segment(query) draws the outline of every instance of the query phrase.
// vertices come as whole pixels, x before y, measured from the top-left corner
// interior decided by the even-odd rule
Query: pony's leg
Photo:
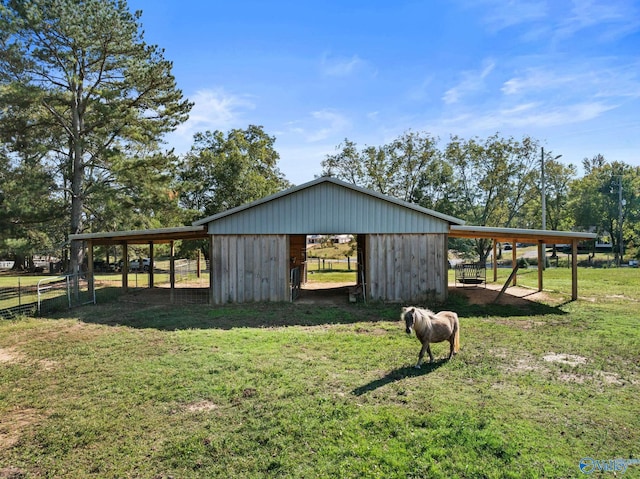
[[[418,361],[415,366],[415,368],[420,369],[421,365],[422,364],[425,352],[429,347],[429,343],[424,343],[420,351]],[[429,352],[431,355],[430,351]]]
[[[449,340],[450,344],[450,353],[448,359],[451,359],[455,353],[454,350],[454,337],[453,334]]]
[[[428,342],[427,345],[427,351],[429,355],[430,361],[431,364],[432,362],[433,364],[434,360],[430,347],[430,345]]]

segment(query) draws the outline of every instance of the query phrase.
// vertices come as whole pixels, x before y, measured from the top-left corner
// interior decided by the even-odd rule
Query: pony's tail
[[[456,314],[455,323],[454,346],[454,353],[458,353],[460,346],[459,330],[460,330],[459,320]]]

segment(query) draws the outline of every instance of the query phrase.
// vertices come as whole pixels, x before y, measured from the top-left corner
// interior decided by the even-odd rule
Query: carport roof
[[[593,233],[581,232],[561,231],[530,229],[507,228],[463,225],[450,225],[449,237],[476,238],[487,238],[499,241],[508,241],[531,242],[533,243],[542,242],[550,244],[561,244],[570,243],[576,240],[588,240],[595,239],[597,235]]]
[[[150,242],[157,243],[167,243],[171,241],[199,239],[204,239],[208,238],[208,234],[204,226],[181,226],[183,227],[164,228],[145,230],[136,230],[79,234],[69,235],[69,240],[90,240],[96,245],[116,244],[122,242],[126,242],[129,244],[146,244]]]

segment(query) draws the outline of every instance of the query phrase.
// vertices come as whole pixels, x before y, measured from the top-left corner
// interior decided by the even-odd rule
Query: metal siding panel
[[[342,218],[338,211],[339,210],[338,205],[340,201],[339,196],[340,198],[339,192],[328,188],[323,192],[325,193],[321,204],[324,206],[321,208],[322,214],[322,227],[325,233],[334,233],[333,229],[340,229],[339,220]]]
[[[362,233],[364,232],[363,227],[363,218],[369,213],[365,209],[362,197],[354,197],[353,205],[350,210],[351,214],[350,222],[353,226],[355,234]]]
[[[346,198],[345,189],[341,191],[335,190],[330,192],[332,198],[331,202],[332,206],[330,214],[326,219],[328,225],[329,223],[334,231],[328,231],[332,233],[343,233],[346,221],[346,215],[352,207],[351,202]]]
[[[208,224],[209,234],[301,234],[346,233],[448,233],[448,222],[414,210],[329,183],[325,183],[258,205],[218,219]]]

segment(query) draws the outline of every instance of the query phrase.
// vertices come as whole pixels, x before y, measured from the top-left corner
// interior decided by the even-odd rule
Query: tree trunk
[[[22,254],[18,253],[14,253],[14,264],[12,268],[12,271],[23,271],[24,269],[25,262],[26,256]]]
[[[485,239],[477,239],[475,243],[476,247],[476,252],[479,257],[479,263],[486,266],[488,256],[492,249],[492,244],[491,240]]]
[[[83,143],[83,119],[80,111],[82,95],[82,83],[76,85],[76,90],[71,110],[72,116],[72,136],[71,140],[72,148],[72,177],[71,188],[72,192],[71,207],[70,234],[78,234],[82,232],[83,228],[82,215],[84,198],[83,197],[82,186],[84,179],[84,171],[83,158],[84,152]],[[84,257],[84,250],[81,242],[71,242],[70,253],[70,274],[79,273]]]

